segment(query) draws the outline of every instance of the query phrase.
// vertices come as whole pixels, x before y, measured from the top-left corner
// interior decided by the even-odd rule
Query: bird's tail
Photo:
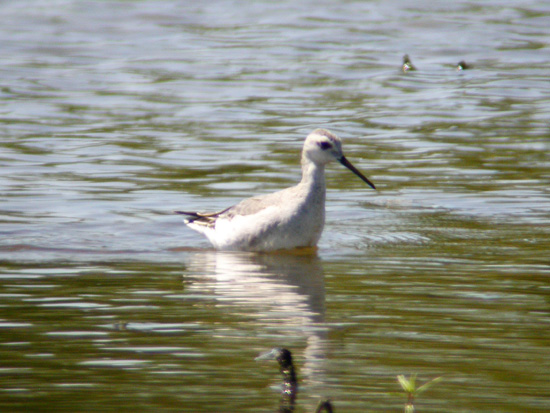
[[[180,211],[173,211],[177,214],[184,215],[187,217],[184,221],[186,223],[190,223],[196,220],[203,218],[203,217],[200,213],[196,212]]]
[[[222,214],[231,208],[231,207],[218,212],[204,213],[197,212],[177,211],[173,211],[177,214],[184,215],[188,217],[184,221],[185,224],[196,222],[198,224],[210,226],[210,225],[214,224],[218,216]]]

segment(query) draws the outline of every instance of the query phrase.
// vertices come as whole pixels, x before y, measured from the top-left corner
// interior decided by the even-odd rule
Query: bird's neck
[[[302,178],[300,184],[306,186],[311,189],[315,189],[325,191],[325,174],[324,165],[318,165],[312,162],[308,159],[302,156]]]

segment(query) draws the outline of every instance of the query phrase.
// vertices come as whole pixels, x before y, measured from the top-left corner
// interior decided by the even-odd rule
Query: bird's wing
[[[197,212],[175,211],[175,213],[188,216],[185,221],[187,223],[193,223],[210,227],[210,226],[214,226],[215,222],[218,218],[225,218],[230,220],[236,216],[245,216],[255,214],[269,207],[277,204],[283,196],[282,194],[283,190],[275,193],[258,196],[246,199],[235,205],[217,212]]]
[[[224,210],[216,212],[204,213],[199,212],[179,211],[175,211],[175,213],[187,216],[184,223],[195,223],[200,225],[209,226],[213,226],[217,218],[231,208],[231,207]]]

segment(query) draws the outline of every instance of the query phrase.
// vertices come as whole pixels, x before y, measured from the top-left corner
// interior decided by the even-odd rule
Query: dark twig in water
[[[298,387],[297,384],[297,380],[292,358],[291,352],[284,348],[274,348],[273,350],[256,358],[258,360],[276,359],[279,364],[281,373],[283,377],[283,382],[281,394],[281,398],[279,412],[282,413],[289,413],[294,411],[295,404]]]
[[[268,360],[276,359],[279,364],[281,373],[283,377],[283,383],[280,402],[279,413],[290,413],[294,412],[296,398],[298,387],[297,382],[297,378],[293,363],[291,352],[287,349],[283,348],[273,348],[270,352],[263,354],[256,358],[256,360]],[[333,408],[329,399],[325,399],[320,401],[314,413],[319,413],[324,412],[329,413],[333,413]]]
[[[327,412],[328,413],[333,413],[333,410],[332,405],[329,399],[325,399],[327,400],[321,400],[318,405],[315,411],[315,413]]]

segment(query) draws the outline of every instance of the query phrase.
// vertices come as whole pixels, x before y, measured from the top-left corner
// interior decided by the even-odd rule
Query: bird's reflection
[[[273,342],[273,346],[286,346],[285,337],[290,336],[294,338],[302,336],[306,344],[300,371],[303,381],[311,392],[315,393],[315,388],[322,385],[324,376],[325,344],[326,329],[324,325],[325,309],[325,287],[322,263],[317,254],[273,253],[265,254],[237,252],[202,251],[191,256],[187,266],[189,276],[194,280],[187,285],[187,290],[191,292],[195,291],[215,297],[216,305],[224,308],[226,312],[232,308],[241,316],[245,307],[246,316],[254,318],[254,322],[258,327],[258,336],[264,329],[271,337],[275,331],[278,342]]]
[[[301,255],[291,254],[265,254],[234,252],[219,252],[210,251],[193,255],[188,267],[190,273],[201,282],[192,284],[189,288],[198,288],[203,291],[210,291],[217,297],[219,302],[229,306],[236,305],[251,305],[259,307],[254,316],[260,319],[271,320],[273,314],[265,313],[275,311],[285,316],[286,325],[290,325],[298,317],[301,323],[308,321],[305,325],[324,321],[325,302],[324,278],[320,259],[314,254]]]

